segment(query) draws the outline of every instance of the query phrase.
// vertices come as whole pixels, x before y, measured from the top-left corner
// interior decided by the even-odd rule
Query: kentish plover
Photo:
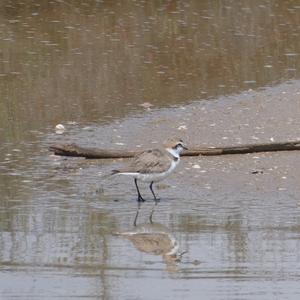
[[[134,178],[134,182],[137,190],[138,196],[138,202],[145,201],[140,192],[138,185],[138,181],[150,182],[150,189],[154,198],[156,204],[159,199],[156,196],[153,189],[153,183],[157,182],[162,180],[172,173],[179,163],[180,161],[180,154],[183,150],[187,148],[181,139],[173,139],[168,141],[164,144],[164,148],[160,148],[143,151],[134,157],[131,163],[127,168],[123,168],[118,170],[113,170],[111,174],[118,174],[123,175],[130,176]]]

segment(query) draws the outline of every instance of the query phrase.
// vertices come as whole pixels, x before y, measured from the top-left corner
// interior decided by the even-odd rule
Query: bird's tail
[[[112,170],[110,174],[111,175],[119,174],[121,172],[118,170]]]
[[[120,172],[119,170],[111,170],[111,171],[105,174],[103,174],[99,177],[103,180],[105,180],[111,178],[111,176],[121,173]]]

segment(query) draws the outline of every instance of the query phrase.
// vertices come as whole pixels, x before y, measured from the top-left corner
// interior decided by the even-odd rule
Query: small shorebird
[[[153,188],[153,183],[157,182],[162,180],[172,173],[180,161],[180,154],[183,150],[187,148],[181,139],[173,139],[168,141],[164,144],[164,148],[160,149],[161,148],[149,150],[140,153],[134,157],[132,163],[126,168],[118,170],[113,170],[111,174],[118,174],[133,177],[137,192],[138,196],[137,200],[139,203],[145,201],[140,192],[138,185],[138,180],[146,182],[150,182],[150,186],[149,186],[155,201],[155,206],[159,199],[155,194]],[[151,223],[152,221],[152,212],[150,218]]]

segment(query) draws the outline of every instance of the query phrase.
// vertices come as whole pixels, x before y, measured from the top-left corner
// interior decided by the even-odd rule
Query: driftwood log
[[[235,146],[217,147],[202,148],[200,147],[192,147],[192,149],[184,151],[182,156],[215,155],[236,154],[240,154],[260,152],[283,151],[300,150],[300,141],[292,141],[288,142],[276,142],[260,144],[248,144]],[[117,150],[109,150],[93,148],[88,148],[79,146],[75,144],[61,144],[57,145],[54,145],[49,148],[54,154],[63,156],[82,157],[89,159],[130,158],[139,153],[139,151]]]

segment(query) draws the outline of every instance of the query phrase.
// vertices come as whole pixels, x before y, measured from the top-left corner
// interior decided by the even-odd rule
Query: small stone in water
[[[187,126],[186,125],[182,125],[178,127],[178,130],[187,130]]]
[[[66,129],[65,129],[64,125],[60,124],[57,124],[55,127],[55,132],[58,134],[63,134]]]
[[[142,107],[148,109],[154,105],[148,102],[145,102],[139,105]]]

